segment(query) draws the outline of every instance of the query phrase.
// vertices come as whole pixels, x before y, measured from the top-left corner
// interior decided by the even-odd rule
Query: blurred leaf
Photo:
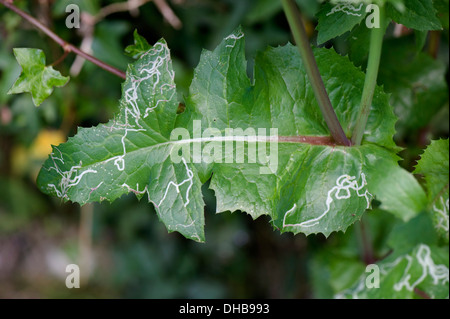
[[[65,85],[69,81],[69,77],[62,76],[59,71],[54,70],[53,67],[45,65],[45,55],[43,51],[38,49],[15,48],[14,53],[18,62],[22,68],[22,73],[8,92],[8,94],[16,94],[26,92],[31,93],[34,104],[38,106],[51,95],[55,86],[60,87]]]
[[[437,245],[437,237],[431,220],[429,214],[423,213],[405,223],[400,223],[395,226],[388,237],[387,244],[398,253],[402,253],[407,252],[418,244]]]
[[[404,4],[404,11],[400,11],[392,5],[388,4],[386,9],[387,15],[393,19],[394,21],[407,27],[413,29],[421,31],[434,30],[441,30],[442,28],[441,24],[439,20],[436,16],[437,12],[433,5],[433,0],[407,0]]]
[[[7,92],[10,88],[12,84],[19,76],[21,72],[21,68],[14,60],[10,52],[6,52],[0,51],[0,69],[1,73],[0,82],[0,105],[6,103],[11,97],[7,95]]]
[[[425,178],[431,212],[435,226],[438,232],[445,240],[448,245],[449,238],[449,139],[445,140],[440,140],[432,141],[425,151],[421,156],[416,168],[415,173],[422,174]]]
[[[367,28],[364,24],[360,24],[353,29],[349,34],[347,38],[347,42],[349,47],[349,57],[352,62],[357,66],[364,66],[365,70],[365,65],[367,61],[369,52],[371,35],[371,29]]]
[[[282,6],[281,1],[267,0],[256,0],[250,10],[246,17],[246,22],[250,24],[266,22],[282,11]],[[313,17],[319,8],[320,2],[322,1],[314,0],[296,0],[296,1],[300,8],[302,13],[310,17]]]
[[[435,7],[438,13],[438,17],[441,23],[443,28],[448,30],[449,28],[449,0],[433,0],[434,7]]]
[[[448,248],[441,248],[420,244],[405,254],[400,254],[393,255],[378,263],[380,279],[378,287],[368,287],[367,283],[369,272],[363,273],[357,283],[351,288],[344,291],[334,296],[338,298],[369,299],[409,299],[420,298],[418,291],[422,291],[432,298],[441,299],[447,299],[449,294],[449,255]]]
[[[425,46],[427,39],[427,37],[429,32],[427,31],[420,31],[416,30],[414,31],[415,35],[415,39],[416,49],[418,51],[422,51]]]
[[[263,21],[269,19],[274,15],[282,10],[281,1],[265,0],[256,0],[250,11],[246,16],[247,22],[251,24]]]
[[[0,232],[3,236],[4,233],[15,232],[23,228],[32,223],[34,217],[44,213],[46,210],[45,204],[35,191],[35,189],[31,188],[21,180],[16,178],[5,178],[0,176]]]
[[[365,249],[361,239],[363,235],[372,247],[374,258],[380,258],[390,252],[391,248],[387,244],[388,235],[393,231],[392,229],[398,220],[393,217],[390,213],[377,209],[370,212],[363,217],[362,221],[352,226],[345,233],[337,233],[328,239],[326,245],[323,245],[311,252],[311,257],[308,262],[308,268],[314,293],[314,298],[325,299],[333,298],[335,294],[345,289],[352,287],[359,278],[360,274],[365,271],[365,266],[362,260]],[[364,223],[365,235],[361,234],[361,222]]]
[[[383,51],[379,74],[379,83],[382,84],[387,92],[392,93],[391,98],[391,104],[395,107],[395,112],[399,118],[397,129],[401,135],[407,128],[413,128],[417,129],[426,126],[437,112],[445,103],[448,99],[448,89],[445,77],[446,68],[442,62],[433,59],[425,53],[417,52],[409,37],[385,41]]]
[[[322,0],[296,0],[296,1],[303,13],[310,17],[314,17],[319,9],[320,8],[320,4],[324,1]]]
[[[30,100],[28,96],[21,95],[13,99],[10,107],[12,115],[12,120],[8,127],[4,128],[9,132],[15,135],[18,143],[25,144],[26,147],[31,144],[39,133],[41,127],[39,119],[39,112],[37,112],[32,101]],[[40,107],[39,111],[42,109]]]
[[[425,177],[430,200],[434,201],[436,197],[440,195],[448,187],[449,181],[449,139],[441,140],[432,141],[430,144],[421,156],[416,168],[415,173],[424,175]]]
[[[380,209],[387,211],[404,221],[407,221],[415,216],[425,208],[426,204],[426,194],[412,174],[405,170],[394,166],[384,166],[380,170],[381,166],[377,166],[379,174],[374,174],[374,178],[373,182],[376,187],[373,192],[378,195],[377,199],[381,201]],[[383,182],[383,177],[379,176],[382,174],[384,176],[389,176],[389,182]],[[378,164],[381,164],[381,158],[378,158]]]

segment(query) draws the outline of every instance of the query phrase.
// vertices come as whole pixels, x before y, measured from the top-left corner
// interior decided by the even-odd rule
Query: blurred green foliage
[[[199,244],[185,239],[177,233],[168,233],[149,204],[137,201],[134,196],[128,196],[110,204],[98,204],[82,207],[45,196],[36,190],[35,181],[37,172],[50,151],[49,145],[62,143],[65,137],[74,135],[78,126],[88,127],[108,120],[116,110],[121,91],[121,80],[88,62],[84,63],[79,74],[74,76],[69,72],[76,58],[72,54],[55,67],[64,75],[71,75],[71,80],[65,87],[57,89],[39,108],[35,108],[29,95],[6,95],[20,72],[11,50],[17,47],[39,48],[45,52],[48,64],[56,61],[64,53],[56,44],[7,9],[0,7],[0,298],[262,298],[331,298],[335,293],[352,285],[364,268],[360,224],[355,224],[344,234],[334,234],[327,240],[321,236],[283,235],[273,231],[264,217],[254,221],[248,215],[237,212],[216,215],[214,194],[205,187],[206,244]],[[193,72],[203,49],[212,49],[241,23],[246,34],[250,76],[252,72],[252,59],[257,51],[266,47],[282,45],[292,38],[279,2],[270,0],[173,0],[167,2],[183,24],[178,31],[166,21],[154,3],[148,2],[136,12],[120,12],[109,15],[94,26],[91,49],[94,56],[123,70],[131,60],[122,50],[132,42],[135,28],[151,44],[164,36],[171,50],[181,102],[188,91]],[[396,142],[405,148],[402,165],[412,171],[419,155],[430,140],[448,136],[448,95],[444,93],[448,86],[448,20],[443,31],[438,32],[439,44],[436,60],[430,56],[430,40],[418,47],[413,33],[397,39],[389,28],[379,81],[392,96],[391,104],[401,115]],[[19,0],[14,3],[49,26],[65,40],[79,46],[83,40],[82,30],[66,29],[65,22],[67,4],[77,3],[84,12],[94,15],[106,6],[121,1],[105,0],[59,0],[29,1]],[[380,258],[391,252],[389,241],[392,236],[407,236],[401,230],[403,223],[388,213],[376,209],[365,216],[363,220],[376,257]],[[363,30],[356,29],[324,44],[343,54],[348,54],[357,66],[364,66],[366,57],[363,49],[366,38]],[[65,286],[65,266],[69,263],[83,263],[91,270],[89,280],[82,281],[82,288],[69,290]],[[307,28],[314,44],[316,35],[314,15],[319,8],[319,0],[297,1],[308,19]],[[409,222],[430,225],[429,216],[421,215]],[[410,62],[397,60],[406,50],[410,50]],[[407,71],[407,78],[401,78],[400,73],[389,74],[394,70]],[[425,102],[425,112],[418,116],[418,110]],[[432,233],[425,231],[429,241],[434,241]],[[449,5],[439,0],[439,6]],[[431,91],[426,89],[432,83]]]

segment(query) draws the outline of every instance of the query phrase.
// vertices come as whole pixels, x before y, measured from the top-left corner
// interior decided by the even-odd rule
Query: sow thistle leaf
[[[163,39],[128,67],[126,80],[123,86],[119,113],[113,121],[90,128],[82,128],[68,142],[54,148],[38,176],[38,185],[43,192],[82,204],[95,201],[112,201],[127,193],[133,192],[140,198],[144,197],[155,206],[158,215],[169,231],[178,231],[188,238],[204,242],[204,223],[201,185],[209,179],[217,199],[217,212],[242,210],[254,217],[269,215],[274,226],[282,232],[329,234],[346,228],[359,219],[375,198],[399,217],[407,220],[421,210],[426,201],[425,194],[412,175],[398,167],[397,147],[393,141],[395,117],[388,103],[388,96],[377,87],[363,145],[359,147],[341,147],[333,144],[309,83],[300,57],[294,45],[270,49],[257,55],[255,63],[255,78],[253,82],[247,77],[243,32],[239,29],[224,40],[213,52],[204,51],[195,72],[184,112],[177,115],[178,101],[169,51]],[[350,134],[355,124],[365,75],[347,59],[330,50],[318,49],[315,54],[331,100],[346,133]]]
[[[353,29],[356,25],[360,24],[366,16],[366,4],[362,2],[357,3],[345,1],[339,1],[341,2],[334,3],[328,2],[323,4],[320,10],[317,14],[318,22],[317,28],[318,32],[318,36],[317,40],[318,44],[322,44]]]
[[[318,35],[317,40],[318,44],[322,44],[334,38],[342,35],[355,29],[356,25],[369,31],[372,30],[365,25],[366,17],[372,24],[375,17],[373,8],[368,6],[373,3],[379,5],[388,5],[397,12],[402,13],[405,11],[403,0],[380,0],[376,2],[368,0],[332,0],[324,3],[317,14],[318,23],[317,27]],[[366,49],[368,50],[368,45]]]
[[[320,10],[317,14],[318,23],[317,27],[318,35],[317,40],[318,44],[322,44],[334,38],[342,35],[353,30],[359,25],[359,28],[364,28],[366,32],[371,31],[364,23],[365,19],[372,10],[367,10],[369,4],[374,3],[377,5],[382,5],[386,7],[386,14],[389,18],[387,22],[391,19],[400,24],[417,31],[441,30],[442,26],[441,22],[437,15],[437,11],[433,5],[433,0],[410,0],[406,1],[398,0],[390,0],[368,1],[362,0],[358,1],[350,0],[332,0],[323,4]],[[418,46],[422,45],[425,40],[426,33],[420,33],[421,42],[419,42]],[[363,52],[364,48],[368,51],[368,46],[362,46],[362,48],[357,48],[358,52]],[[437,3],[436,7],[440,9],[444,6]],[[357,33],[363,33],[359,30]]]
[[[449,257],[448,248],[441,248],[420,244],[406,254],[391,256],[385,259],[377,264],[379,272],[379,285],[374,286],[376,278],[376,268],[362,274],[360,278],[353,287],[340,293],[334,297],[338,298],[367,299],[408,299],[417,298],[421,296],[418,291],[424,292],[430,297],[436,299],[441,299],[448,298],[449,294]]]
[[[449,237],[449,139],[445,140],[438,140],[431,143],[422,155],[414,173],[421,174],[425,177],[426,185],[428,191],[429,207],[436,229],[439,234],[445,241],[448,245]]]
[[[52,94],[54,86],[60,87],[65,85],[69,80],[69,77],[62,76],[59,71],[54,70],[52,66],[46,66],[46,61],[44,52],[38,49],[20,48],[15,48],[14,51],[15,57],[22,68],[22,72],[19,77],[8,92],[8,94],[16,94],[26,92],[31,93],[33,102],[37,107]]]

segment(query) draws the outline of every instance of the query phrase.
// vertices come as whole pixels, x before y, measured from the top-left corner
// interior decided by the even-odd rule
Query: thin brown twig
[[[48,28],[36,19],[30,15],[18,8],[9,0],[0,0],[0,3],[17,14],[43,32],[59,45],[67,52],[72,52],[80,56],[102,68],[107,71],[118,76],[123,79],[126,79],[126,74],[122,71],[82,51],[73,45],[67,42],[61,38]]]
[[[174,29],[178,30],[182,27],[182,23],[180,19],[176,15],[171,8],[166,2],[165,0],[129,0],[123,2],[115,3],[111,4],[100,9],[99,13],[93,17],[93,24],[95,24],[102,20],[107,16],[111,14],[126,11],[130,11],[130,13],[136,10],[143,5],[151,1],[153,1],[160,12],[167,21]]]
[[[439,31],[430,31],[429,33],[429,37],[428,52],[430,56],[434,59],[438,59],[437,58],[439,51],[441,35],[441,32]]]
[[[375,263],[376,259],[375,260],[372,244],[369,233],[367,231],[364,219],[361,219],[359,223],[361,240],[362,240],[363,249],[362,254],[362,258],[365,264],[368,265]]]
[[[81,16],[82,22],[82,27],[80,31],[82,38],[80,49],[85,52],[91,53],[91,48],[93,41],[94,33],[94,29],[95,25],[104,19],[109,15],[120,12],[128,11],[132,14],[137,15],[139,7],[153,0],[127,0],[127,1],[116,3],[111,4],[101,8],[99,12],[95,15],[90,15],[89,13],[83,12]],[[85,60],[81,57],[77,56],[72,65],[70,69],[70,74],[74,76],[79,74],[84,64]]]
[[[108,15],[116,13],[121,12],[127,11],[134,12],[141,6],[153,0],[139,0],[131,1],[129,0],[124,2],[114,3],[101,8],[99,12],[95,15],[93,17],[93,24],[95,24],[107,17]]]
[[[64,51],[64,52],[60,58],[51,64],[51,66],[55,66],[61,63],[67,56],[70,52],[68,51]]]
[[[171,8],[166,2],[165,0],[154,0],[154,2],[157,7],[163,16],[166,20],[173,28],[177,30],[181,29],[182,25],[182,23],[179,19],[175,14]]]

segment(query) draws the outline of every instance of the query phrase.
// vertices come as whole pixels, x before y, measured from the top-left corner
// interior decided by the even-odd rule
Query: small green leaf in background
[[[435,7],[438,12],[438,17],[441,23],[443,28],[448,30],[449,28],[449,0],[434,0],[433,2]]]
[[[429,211],[431,212],[436,229],[438,233],[445,241],[448,245],[449,239],[449,139],[434,141],[430,144],[422,155],[416,167],[415,173],[422,174],[425,178],[429,201]]]
[[[434,6],[432,0],[408,0],[404,2],[404,10],[400,11],[392,5],[390,4],[387,5],[387,15],[391,18],[396,22],[405,26],[409,28],[421,31],[434,30],[441,30],[442,26],[437,16],[437,12]]]
[[[43,51],[38,49],[20,48],[15,48],[14,53],[18,62],[22,68],[22,72],[19,77],[8,92],[8,94],[16,94],[26,92],[31,93],[34,104],[38,106],[51,95],[55,86],[60,87],[65,85],[69,81],[69,77],[62,76],[59,71],[54,70],[52,66],[46,66],[45,55]]]
[[[426,212],[424,212],[407,222],[398,222],[387,237],[387,246],[398,254],[408,253],[411,249],[420,244],[426,244],[430,246],[438,244],[438,237],[430,215]]]
[[[135,30],[134,33],[134,44],[130,45],[125,48],[125,53],[129,56],[135,59],[139,59],[142,55],[149,51],[152,47],[147,41],[147,40],[138,34],[137,30]]]
[[[422,52],[417,52],[416,48],[411,42],[411,37],[403,37],[398,39],[390,39],[385,41],[382,56],[379,73],[379,84],[383,85],[386,91],[391,94],[390,102],[394,108],[394,111],[399,118],[396,128],[399,134],[404,134],[407,130],[412,128],[419,129],[424,127],[430,122],[433,117],[448,101],[448,87],[445,76],[446,72],[445,64],[439,60],[435,60],[427,54]]]

